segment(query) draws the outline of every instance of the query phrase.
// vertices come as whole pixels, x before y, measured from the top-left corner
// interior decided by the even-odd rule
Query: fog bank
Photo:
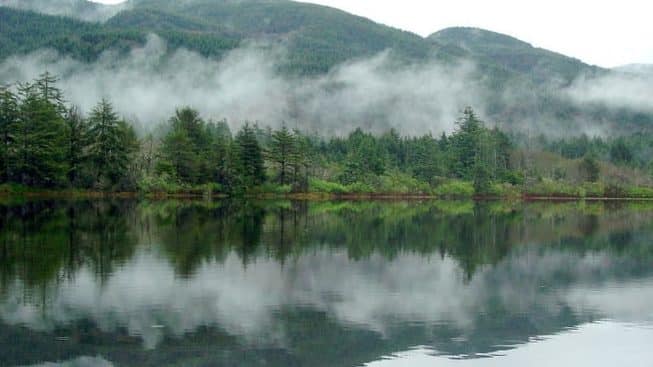
[[[148,127],[168,119],[177,107],[188,105],[198,109],[205,118],[218,119],[226,118],[237,129],[245,120],[258,121],[265,125],[278,126],[285,121],[292,127],[329,134],[347,132],[358,126],[380,132],[393,127],[406,134],[451,131],[461,110],[469,104],[483,114],[485,94],[473,74],[476,68],[471,64],[444,66],[435,63],[396,67],[390,52],[340,65],[328,74],[320,77],[284,77],[277,71],[286,54],[282,48],[251,43],[230,52],[221,61],[213,60],[184,49],[169,52],[164,40],[151,34],[144,46],[133,50],[126,56],[113,52],[104,52],[95,63],[89,64],[63,56],[52,50],[43,50],[26,55],[11,57],[0,65],[0,80],[7,82],[31,80],[46,70],[60,77],[60,86],[71,104],[79,105],[86,113],[103,97],[109,98],[121,114]]]

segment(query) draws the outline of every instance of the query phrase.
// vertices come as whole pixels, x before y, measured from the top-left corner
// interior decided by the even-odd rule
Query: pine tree
[[[240,130],[236,136],[235,143],[235,164],[236,170],[241,178],[241,184],[244,188],[248,188],[260,185],[266,180],[262,150],[257,139],[256,130],[246,123],[244,127]]]
[[[579,168],[586,182],[594,182],[598,181],[600,174],[600,167],[597,161],[595,156],[591,154],[587,154],[580,163]]]
[[[173,126],[172,130],[163,138],[162,144],[163,160],[159,165],[158,170],[162,172],[168,171],[168,173],[184,183],[195,183],[197,178],[199,169],[194,145],[189,136],[188,131],[180,126]]]
[[[232,134],[226,120],[222,120],[218,122],[209,124],[210,129],[211,143],[209,161],[211,169],[211,177],[213,182],[217,182],[224,187],[228,187],[230,183],[228,158],[229,154],[229,150],[232,142]]]
[[[34,85],[42,99],[48,102],[57,108],[58,112],[62,115],[66,113],[65,102],[62,91],[55,84],[60,80],[55,76],[53,75],[46,71],[46,72],[40,75],[38,79],[35,80]]]
[[[170,120],[170,130],[164,138],[161,149],[164,160],[159,168],[166,166],[172,170],[171,174],[177,177],[181,182],[193,184],[201,184],[213,181],[215,171],[214,166],[213,139],[211,128],[200,117],[199,112],[189,107],[185,107],[176,110],[175,114]]]
[[[68,170],[67,175],[69,184],[75,187],[83,187],[87,182],[83,176],[84,170],[89,168],[86,167],[88,144],[88,137],[89,133],[87,124],[77,107],[73,107],[68,110],[65,121],[67,126],[68,134],[67,154],[66,159],[68,163]]]
[[[19,110],[19,116],[15,131],[15,166],[12,174],[14,181],[31,186],[51,187],[60,185],[65,182],[66,168],[65,160],[66,152],[65,146],[66,128],[63,117],[58,106],[44,98],[35,84],[21,84],[19,88],[20,101]]]
[[[450,140],[453,151],[453,158],[451,161],[451,170],[455,177],[465,179],[472,179],[474,168],[479,158],[481,146],[481,135],[484,129],[483,124],[477,117],[471,107],[467,107],[463,112],[463,115],[456,123],[458,127]]]
[[[295,190],[304,192],[308,190],[309,186],[309,176],[311,175],[311,171],[317,160],[315,151],[311,139],[307,136],[303,135],[299,130],[295,129],[293,133],[295,137],[295,154],[292,154],[290,164],[293,171],[293,179],[295,187]]]
[[[89,158],[94,168],[95,186],[101,188],[109,188],[114,186],[127,176],[132,154],[136,149],[137,143],[134,131],[125,121],[119,120],[110,102],[103,98],[93,110],[89,118],[90,129],[89,134]]]
[[[17,96],[7,86],[0,89],[0,183],[7,182],[11,174],[10,170],[15,159],[13,152],[14,149],[15,131],[19,116]]]
[[[294,135],[284,124],[281,129],[273,132],[272,134],[270,146],[267,153],[268,159],[278,168],[278,182],[282,185],[290,183],[293,179],[291,169],[291,162],[297,159],[296,137]]]

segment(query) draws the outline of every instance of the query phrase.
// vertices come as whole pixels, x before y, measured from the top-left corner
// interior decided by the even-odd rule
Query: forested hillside
[[[455,106],[442,106],[451,109],[461,109],[467,104],[479,105],[488,121],[504,128],[533,135],[543,134],[560,136],[563,130],[575,134],[622,134],[642,130],[650,132],[653,120],[652,110],[638,105],[613,103],[610,96],[597,95],[596,90],[609,89],[611,83],[591,84],[606,77],[620,79],[626,73],[588,65],[577,59],[534,47],[527,43],[509,36],[474,28],[452,28],[439,31],[427,38],[386,26],[333,8],[284,0],[256,0],[238,1],[216,0],[131,0],[118,8],[91,4],[84,0],[20,1],[3,0],[0,4],[11,6],[0,7],[0,60],[47,48],[92,64],[107,50],[126,54],[135,47],[145,46],[149,34],[155,33],[165,40],[169,53],[181,48],[191,50],[211,59],[221,59],[230,51],[255,43],[272,48],[277,47],[285,51],[276,69],[285,77],[319,77],[331,72],[344,63],[370,58],[388,50],[395,69],[423,67],[434,65],[470,65],[471,73],[462,81],[471,95],[481,95],[484,101],[470,100]],[[103,22],[87,22],[72,18],[93,19],[87,15],[91,11],[114,15]],[[24,9],[70,15],[66,17],[39,14]],[[391,126],[410,125],[410,121],[390,121]],[[52,10],[56,5],[67,10],[63,13]],[[435,78],[424,82],[431,84],[440,82]],[[587,89],[596,93],[587,98]]]

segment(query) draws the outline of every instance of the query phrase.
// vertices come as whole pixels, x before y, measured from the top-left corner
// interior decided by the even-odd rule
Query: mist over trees
[[[580,195],[577,187],[600,196],[607,191],[603,187],[604,172],[618,166],[644,173],[647,167],[640,158],[647,137],[623,137],[608,141],[584,137],[569,140],[549,141],[543,137],[536,139],[543,151],[556,152],[556,160],[538,170],[538,157],[524,146],[522,137],[488,127],[470,106],[462,112],[453,133],[439,135],[403,136],[393,129],[379,135],[358,128],[346,136],[317,136],[290,129],[283,123],[279,129],[266,128],[258,123],[246,122],[236,133],[232,132],[227,121],[205,120],[196,109],[181,106],[159,131],[139,138],[131,124],[122,118],[107,99],[101,99],[86,117],[75,106],[68,106],[54,76],[46,72],[34,81],[5,87],[0,92],[0,183],[40,189],[79,189],[104,191],[177,192],[209,192],[235,195],[271,193],[277,194],[319,192],[334,194],[362,193],[462,195],[504,195],[508,189],[518,192],[526,187],[567,195]],[[611,186],[611,192],[624,193],[615,188]]]

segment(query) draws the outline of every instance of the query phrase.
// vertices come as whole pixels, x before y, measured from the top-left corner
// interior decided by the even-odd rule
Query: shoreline
[[[531,195],[527,194],[503,196],[489,195],[459,196],[448,196],[414,193],[409,194],[403,193],[363,193],[339,194],[314,192],[281,194],[275,193],[262,193],[238,195],[232,196],[220,193],[216,194],[186,192],[174,193],[154,192],[150,193],[132,192],[113,192],[69,190],[36,190],[38,191],[0,192],[0,199],[152,199],[156,200],[179,199],[206,199],[210,200],[221,199],[287,200],[308,201],[329,201],[333,200],[356,201],[362,200],[379,201],[417,201],[421,200],[460,201],[513,201],[536,202],[546,201],[553,202],[578,201],[653,201],[653,197],[607,197],[591,196]]]

